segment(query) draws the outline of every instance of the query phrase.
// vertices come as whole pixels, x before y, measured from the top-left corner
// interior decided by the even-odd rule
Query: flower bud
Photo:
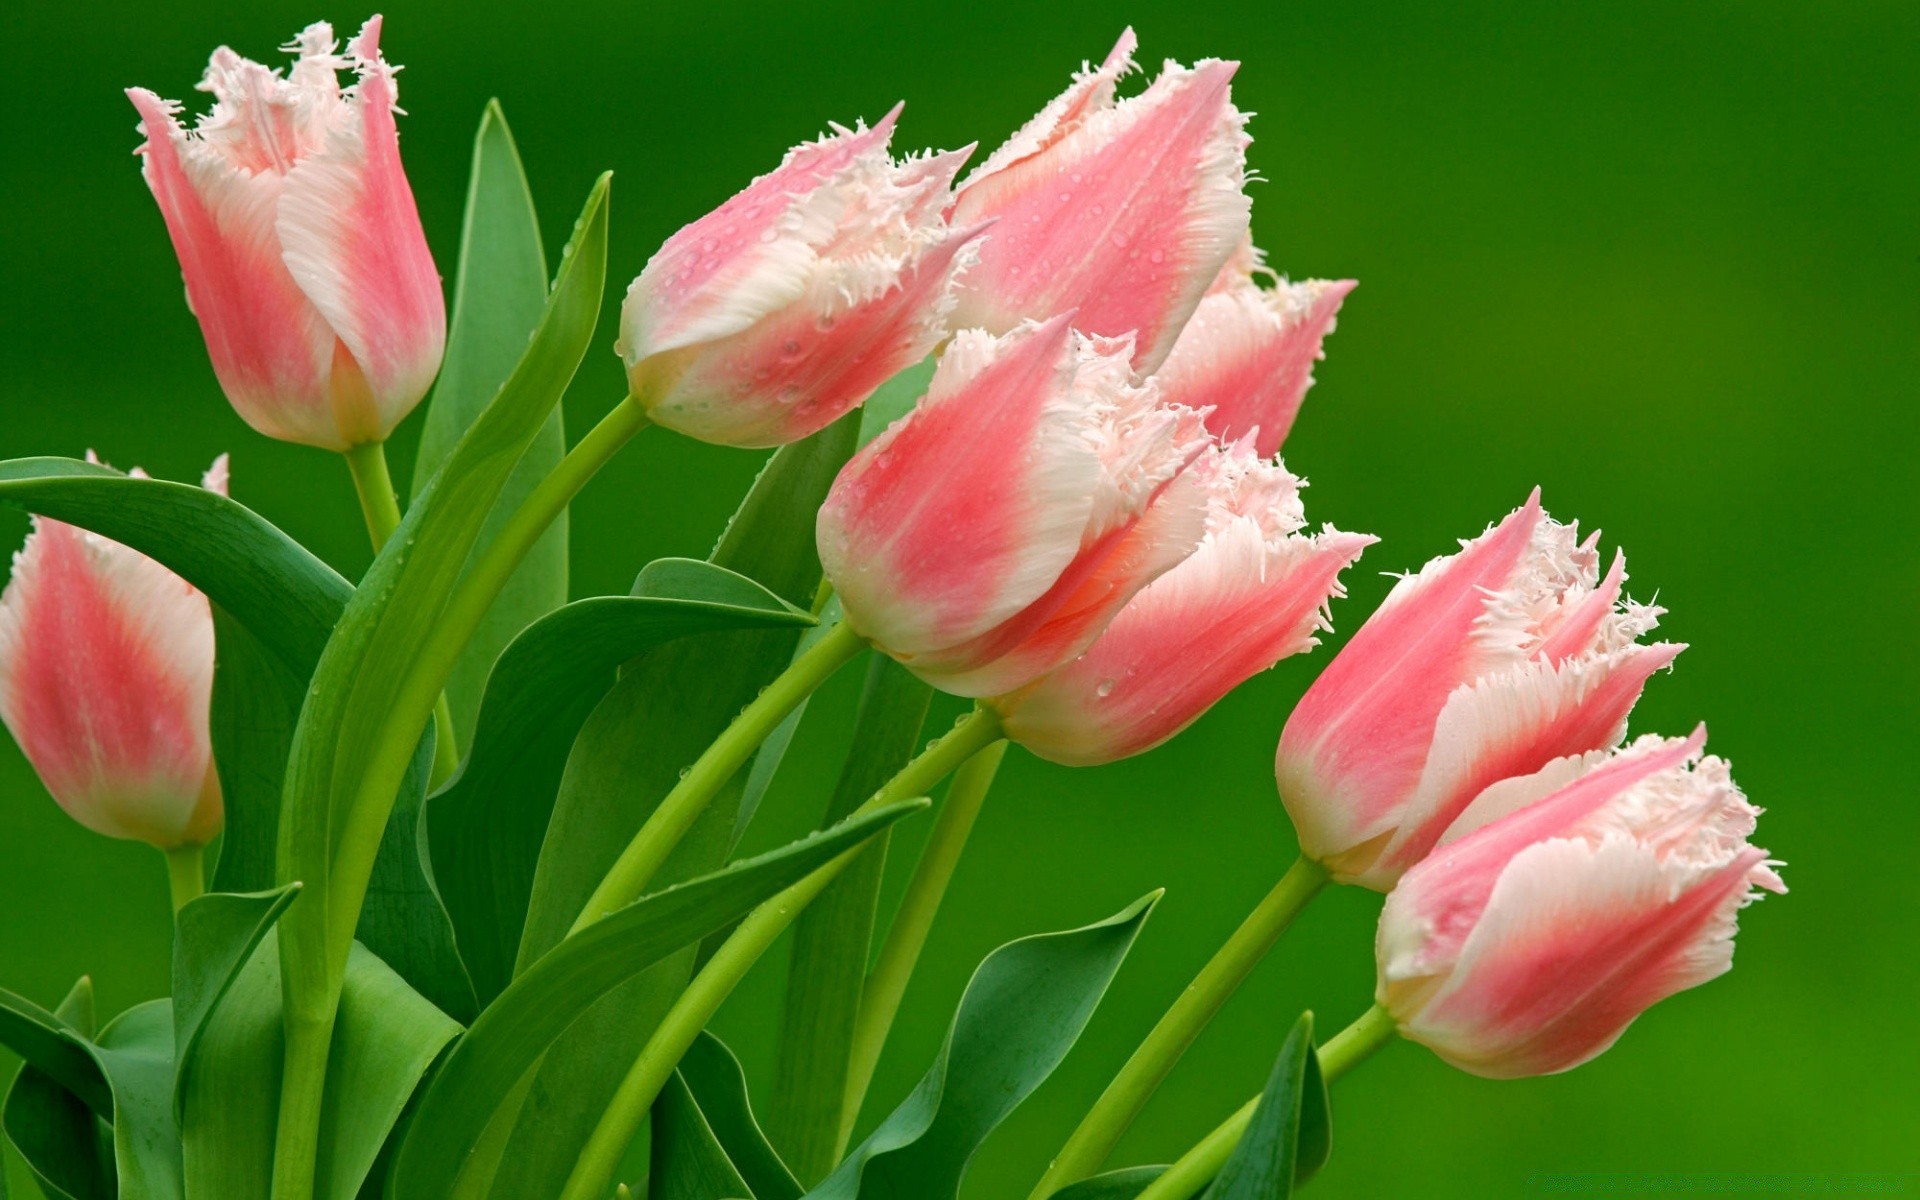
[[[1700,756],[1705,729],[1686,739],[1641,738],[1629,749],[1558,760],[1533,775],[1505,781],[1483,792],[1434,853],[1408,871],[1384,904],[1377,937],[1378,998],[1404,1034],[1476,1076],[1507,1078],[1562,1072],[1603,1053],[1649,1005],[1730,970],[1738,911],[1762,890],[1786,891],[1765,851],[1747,844],[1760,811],[1747,803],[1722,759]]]
[[[1624,734],[1626,718],[1649,676],[1684,649],[1676,643],[1638,644],[1663,609],[1621,600],[1625,558],[1617,554],[1605,579],[1599,578],[1597,536],[1580,542],[1576,525],[1561,525],[1542,512],[1537,490],[1524,506],[1453,556],[1439,558],[1402,580],[1303,696],[1282,733],[1276,760],[1277,781],[1305,853],[1327,865],[1336,878],[1384,891],[1427,852],[1472,798],[1497,780],[1530,773],[1555,758],[1615,745]]]
[[[1066,315],[997,337],[972,329],[955,334],[918,406],[857,454],[840,473],[818,517],[820,559],[853,628],[930,683],[956,694],[981,697],[1010,691],[1077,656],[1140,589],[1187,556],[1205,531],[1205,492],[1186,470],[1209,443],[1198,413],[1157,405],[1155,388],[1131,381],[1129,340],[1092,338],[1071,332]]]
[[[1314,364],[1323,358],[1322,341],[1334,329],[1337,310],[1356,285],[1353,280],[1309,280],[1295,284],[1275,276],[1272,287],[1261,287],[1254,274],[1273,275],[1264,267],[1261,254],[1248,240],[1224,268],[1184,328],[1156,375],[1167,400],[1208,411],[1208,426],[1222,441],[1235,441],[1252,433],[1257,454],[1270,458],[1280,451],[1313,379]]]
[[[1045,759],[1072,765],[1094,765],[1145,752],[1182,730],[1244,680],[1316,644],[1315,632],[1330,628],[1325,610],[1331,598],[1344,594],[1337,577],[1375,538],[1331,530],[1308,536],[1299,497],[1300,481],[1279,464],[1262,461],[1245,441],[1231,448],[1214,448],[1192,469],[1208,488],[1206,534],[1191,555],[1134,596],[1080,658],[993,702],[1010,737]]]
[[[374,17],[340,57],[329,24],[314,23],[286,48],[299,56],[287,79],[222,47],[214,53],[201,86],[216,102],[189,132],[176,119],[181,107],[139,87],[127,92],[143,120],[143,174],[162,210],[219,382],[237,411],[253,428],[270,437],[338,451],[384,439],[426,393],[439,367],[445,343],[444,301],[397,146],[395,70],[379,55],[380,18]],[[353,69],[358,81],[342,90],[336,72]]]
[[[207,843],[218,831],[222,819],[221,791],[210,754],[209,707],[216,648],[209,602],[200,592],[150,558],[98,535],[58,521],[35,517],[31,534],[13,560],[12,576],[0,600],[0,715],[56,802],[79,823],[107,836],[143,840],[164,850]],[[225,495],[227,462],[223,454],[208,473],[203,486]]]
[[[808,436],[862,403],[889,377],[924,358],[944,336],[954,276],[968,264],[983,226],[955,230],[945,220],[953,176],[972,149],[894,162],[888,153],[898,107],[872,129],[844,130],[791,150],[778,168],[668,239],[631,285],[623,307],[618,351],[626,362],[630,390],[656,422],[704,441],[743,447],[772,447]]]
[[[952,324],[1003,333],[1023,319],[1043,320],[1076,308],[1075,328],[1097,335],[1135,334],[1134,367],[1145,375],[1162,363],[1204,293],[1248,230],[1250,203],[1245,193],[1245,116],[1233,107],[1229,84],[1238,64],[1208,59],[1189,69],[1170,62],[1144,93],[1116,101],[1115,83],[1134,68],[1135,35],[1129,28],[1099,69],[1083,70],[1068,90],[1041,111],[968,177],[956,196],[951,218],[959,225],[996,221],[961,289]]]

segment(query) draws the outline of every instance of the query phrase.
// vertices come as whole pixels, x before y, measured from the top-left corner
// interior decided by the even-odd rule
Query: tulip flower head
[[[1256,452],[1268,458],[1278,453],[1314,380],[1313,367],[1324,355],[1322,347],[1344,299],[1357,284],[1353,280],[1288,282],[1265,268],[1260,252],[1248,240],[1223,269],[1201,302],[1156,374],[1166,399],[1208,411],[1208,427],[1225,442],[1253,434]],[[1272,286],[1262,287],[1255,275],[1271,276]]]
[[[1344,592],[1338,577],[1375,538],[1328,529],[1308,535],[1299,495],[1302,483],[1280,464],[1263,461],[1245,440],[1231,448],[1213,447],[1193,471],[1208,489],[1206,534],[1194,552],[1135,596],[1080,658],[993,702],[1008,736],[1044,758],[1071,765],[1096,765],[1147,751],[1185,728],[1245,679],[1317,644],[1316,633],[1330,628],[1327,605]]]
[[[1500,779],[1531,773],[1556,758],[1616,745],[1646,680],[1685,648],[1675,643],[1638,644],[1663,610],[1623,599],[1624,555],[1601,578],[1596,537],[1581,541],[1576,526],[1557,523],[1541,510],[1537,490],[1524,506],[1454,555],[1436,559],[1400,583],[1303,696],[1282,733],[1276,760],[1277,782],[1306,854],[1324,863],[1337,879],[1383,890],[1428,852],[1473,797]]]
[[[1132,380],[1130,340],[1087,337],[1072,332],[1066,315],[1000,336],[965,329],[954,336],[918,406],[863,449],[843,468],[818,516],[820,558],[852,628],[926,680],[957,695],[978,696],[1008,692],[1079,655],[1135,593],[1186,557],[1205,532],[1206,490],[1187,470],[1209,443],[1199,413],[1158,405],[1154,386]]]
[[[702,440],[741,447],[768,447],[804,438],[859,405],[892,375],[924,358],[944,336],[955,276],[969,264],[982,226],[955,230],[945,221],[953,177],[972,149],[895,161],[887,151],[898,107],[872,129],[844,129],[790,151],[778,168],[668,239],[631,285],[623,307],[618,351],[627,365],[630,390],[656,422]]]
[[[236,410],[253,428],[270,437],[336,450],[384,439],[426,393],[439,366],[445,343],[445,305],[397,146],[395,69],[379,55],[380,18],[374,17],[340,56],[329,24],[310,25],[288,49],[299,56],[287,78],[222,46],[213,55],[200,89],[213,93],[215,105],[188,131],[178,121],[180,106],[139,87],[127,91],[143,121],[143,175],[162,210],[218,379]],[[342,90],[336,74],[353,70],[358,81]]]
[[[1765,851],[1748,844],[1759,810],[1747,803],[1722,759],[1701,756],[1703,729],[1688,739],[1641,738],[1629,749],[1558,760],[1535,774],[1489,787],[1428,859],[1411,868],[1386,900],[1378,930],[1378,998],[1405,1034],[1470,1073],[1502,1079],[1565,1071],[1605,1051],[1640,1013],[1658,1001],[1730,970],[1738,911],[1762,891],[1786,891]]]
[[[208,722],[214,662],[214,634],[209,602],[199,591],[147,556],[88,531],[55,520],[36,518],[0,602],[0,715],[55,800],[78,822],[106,836],[143,840],[164,850],[206,844],[219,829],[222,816],[220,785],[212,763]],[[206,475],[204,486],[225,495],[227,460],[223,455]]]
[[[1207,59],[1188,69],[1170,61],[1144,93],[1116,100],[1116,83],[1134,69],[1135,36],[1129,28],[1100,67],[1081,71],[1070,88],[1041,111],[968,177],[957,194],[951,218],[963,226],[994,219],[978,264],[965,278],[952,324],[1003,333],[1025,319],[1043,320],[1076,308],[1076,329],[1107,336],[1135,333],[1134,367],[1149,374],[1166,358],[1183,326],[1248,229],[1250,202],[1245,193],[1245,116],[1233,107],[1229,84],[1238,64]]]

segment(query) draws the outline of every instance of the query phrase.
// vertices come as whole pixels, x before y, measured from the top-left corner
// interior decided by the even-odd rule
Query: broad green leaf
[[[312,662],[303,663],[297,671],[268,649],[256,635],[216,604],[213,609],[216,651],[210,722],[214,759],[221,782],[224,823],[212,887],[221,892],[244,893],[272,888],[275,879],[276,833],[287,758]]]
[[[772,1132],[798,1176],[809,1183],[819,1182],[833,1167],[836,1159],[853,1032],[867,970],[887,847],[884,835],[807,908],[795,924],[770,1108]],[[826,820],[836,820],[868,799],[914,755],[933,689],[884,654],[871,654],[849,753],[827,807]]]
[[[1104,921],[1080,929],[1025,938],[1000,947],[982,961],[961,998],[945,1044],[921,1083],[827,1179],[807,1194],[810,1200],[948,1200],[957,1195],[968,1164],[980,1144],[1057,1066],[1079,1036],[1124,959],[1159,895],[1156,891]]]
[[[2,1119],[7,1137],[18,1151],[43,1194],[52,1200],[113,1200],[116,1186],[110,1128],[72,1092],[29,1062],[22,1065],[6,1097]],[[82,1038],[90,1038],[94,1031],[92,980],[82,976],[52,1015]]]
[[[594,187],[566,253],[540,327],[506,383],[460,441],[370,566],[320,656],[292,743],[279,836],[281,880],[304,880],[309,890],[279,925],[287,967],[340,979],[377,846],[452,659],[417,670],[421,647],[431,644],[448,596],[510,474],[562,396],[590,343],[604,289],[607,178]],[[316,986],[308,980],[289,980],[289,986]]]
[[[796,630],[711,634],[661,647],[632,665],[586,721],[568,760],[536,872],[518,963],[521,971],[559,941],[608,867],[685,768],[788,663],[797,639]],[[500,1200],[557,1194],[620,1079],[687,980],[697,951],[691,946],[607,996],[550,1049],[532,1084],[491,1193]],[[773,454],[708,560],[750,577],[796,607],[811,605],[821,576],[813,536],[814,514],[838,470],[853,450],[858,413]],[[730,849],[747,771],[743,770],[711,805],[656,878],[661,886],[717,869]]]
[[[511,373],[541,318],[547,296],[546,261],[535,210],[516,146],[497,100],[487,103],[475,140],[446,352],[425,417],[413,480],[416,497]],[[566,601],[568,581],[568,518],[563,512],[533,547],[508,582],[453,669],[445,686],[460,747],[469,746],[488,675],[498,655],[524,626]],[[555,407],[510,476],[480,534],[478,545],[490,544],[499,526],[566,453],[561,410]]]
[[[1205,1200],[1285,1200],[1325,1162],[1330,1148],[1327,1096],[1314,1045],[1312,1013],[1303,1013],[1287,1036],[1247,1128],[1210,1188],[1204,1194]]]
[[[717,872],[648,896],[580,931],[522,973],[479,1017],[438,1070],[409,1127],[394,1172],[392,1188],[399,1197],[453,1195],[468,1158],[500,1106],[556,1038],[594,1004],[642,971],[744,913],[903,815],[924,807],[924,802],[904,802],[846,822],[765,855],[739,862]]]
[[[703,1031],[682,1059],[677,1075],[684,1081],[721,1149],[741,1178],[750,1186],[753,1200],[797,1200],[803,1189],[766,1137],[752,1111],[743,1070],[731,1051],[713,1034]]]
[[[269,1193],[283,1049],[279,960],[274,945],[257,947],[204,1028],[185,1076],[184,1159],[188,1200],[258,1200]],[[364,947],[355,944],[350,955],[328,1071],[315,1196],[325,1200],[355,1200],[390,1133],[432,1061],[460,1028],[409,988],[401,978]]]
[[[120,1200],[176,1200],[183,1195],[181,1139],[173,1108],[174,1058],[174,1027],[170,1000],[153,1000],[131,1008],[104,1027],[92,1051],[110,1085],[114,1096],[113,1141]]]
[[[647,1196],[649,1200],[761,1200],[735,1169],[683,1079],[677,1072],[669,1079],[652,1106],[650,1151]]]
[[[61,1017],[6,989],[0,989],[0,1043],[81,1099],[97,1114],[111,1118],[112,1098],[106,1079],[85,1045],[85,1035],[76,1035],[75,1028]],[[87,1005],[91,1012],[91,992],[88,984]]]
[[[568,753],[587,715],[613,685],[619,665],[664,642],[691,634],[736,628],[799,626],[812,619],[751,580],[704,562],[670,559],[650,564],[641,574],[632,597],[594,597],[565,606],[530,625],[506,650],[495,667],[465,765],[427,804],[426,835],[436,884],[450,914],[461,953],[482,1006],[510,983],[540,848]]]
[[[195,1045],[213,1012],[281,912],[294,900],[300,885],[294,884],[274,890],[246,894],[208,893],[189,902],[177,914],[172,960],[172,996],[178,1066],[175,1083],[176,1116],[184,1100],[186,1068],[193,1061]]]
[[[1106,1172],[1072,1184],[1054,1194],[1049,1200],[1131,1200],[1168,1169],[1163,1165],[1132,1167]]]

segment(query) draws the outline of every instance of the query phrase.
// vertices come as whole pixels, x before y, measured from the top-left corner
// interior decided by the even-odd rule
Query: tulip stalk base
[[[204,893],[204,845],[190,845],[164,851],[168,869],[172,906],[176,913],[189,902]]]
[[[1079,1125],[1030,1196],[1030,1200],[1040,1200],[1099,1169],[1155,1091],[1213,1017],[1275,945],[1300,912],[1330,882],[1326,869],[1314,860],[1301,856],[1207,963],[1148,1034]]]
[[[1187,1200],[1205,1188],[1219,1173],[1246,1131],[1261,1099],[1256,1095],[1206,1136],[1137,1196],[1135,1200]],[[1316,1050],[1323,1078],[1328,1087],[1382,1047],[1396,1032],[1395,1022],[1385,1009],[1376,1005]]]
[[[582,1152],[559,1200],[597,1200],[608,1193],[623,1155],[683,1055],[749,970],[801,913],[867,847],[867,843],[843,853],[751,912],[701,969],[668,1012],[622,1082]],[[943,778],[1003,737],[998,718],[990,710],[978,708],[920,754],[851,815],[866,813],[891,803],[924,795]]]

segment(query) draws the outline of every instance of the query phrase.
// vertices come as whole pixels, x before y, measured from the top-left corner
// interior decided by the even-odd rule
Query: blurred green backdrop
[[[1673,610],[1662,631],[1694,647],[1649,690],[1635,729],[1679,734],[1703,718],[1766,816],[1761,840],[1788,862],[1793,894],[1748,911],[1734,974],[1658,1008],[1600,1061],[1562,1078],[1492,1085],[1400,1044],[1337,1090],[1337,1153],[1313,1194],[1352,1197],[1501,1197],[1545,1190],[1544,1172],[1621,1172],[1596,1194],[1668,1194],[1648,1173],[1754,1172],[1714,1194],[1754,1194],[1774,1174],[1789,1195],[1839,1192],[1865,1172],[1900,1172],[1892,1194],[1920,1194],[1920,954],[1912,869],[1920,822],[1911,784],[1917,566],[1912,481],[1920,334],[1920,9],[1909,2],[1208,4],[979,1],[944,11],[834,1],[767,5],[395,3],[384,43],[402,75],[404,151],[435,253],[452,262],[472,129],[488,96],[505,102],[555,251],[595,172],[616,169],[612,274],[621,289],[658,242],[824,126],[909,102],[897,146],[996,144],[1132,21],[1147,58],[1238,57],[1237,101],[1254,113],[1255,233],[1282,271],[1360,278],[1286,458],[1313,481],[1309,515],[1382,536],[1334,614],[1351,630],[1401,571],[1451,547],[1543,484],[1548,506],[1630,548],[1634,591]],[[343,466],[334,457],[253,436],[219,397],[159,219],[136,171],[129,83],[186,98],[211,47],[224,41],[257,58],[322,15],[350,31],[367,13],[266,0],[248,6],[15,0],[0,19],[12,64],[0,77],[10,129],[0,164],[0,454],[82,452],[183,480],[232,450],[234,492],[351,575],[369,558]],[[1019,1196],[1136,1038],[1293,854],[1269,775],[1272,741],[1326,650],[1256,679],[1169,747],[1139,761],[1077,773],[1013,755],[960,872],[876,1091],[890,1105],[925,1067],[973,963],[1006,938],[1095,920],[1156,885],[1170,891],[1079,1050],[976,1161],[970,1200]],[[96,839],[62,817],[9,742],[0,746],[0,982],[48,1004],[91,971],[106,1013],[163,991],[168,937],[163,869],[148,849]],[[1121,1161],[1166,1161],[1258,1087],[1288,1020],[1308,1005],[1334,1028],[1368,1003],[1374,895],[1340,890],[1317,905],[1188,1057],[1123,1147]],[[620,591],[651,557],[705,552],[760,458],[647,434],[575,506],[575,594]],[[830,781],[857,670],[818,703],[753,839],[762,845],[811,825]],[[730,1004],[719,1025],[764,1084],[781,982],[773,969]],[[622,392],[615,356],[595,353],[566,406],[576,435]],[[397,467],[411,463],[417,418],[398,434]],[[4,512],[0,545],[17,546],[26,521]]]

